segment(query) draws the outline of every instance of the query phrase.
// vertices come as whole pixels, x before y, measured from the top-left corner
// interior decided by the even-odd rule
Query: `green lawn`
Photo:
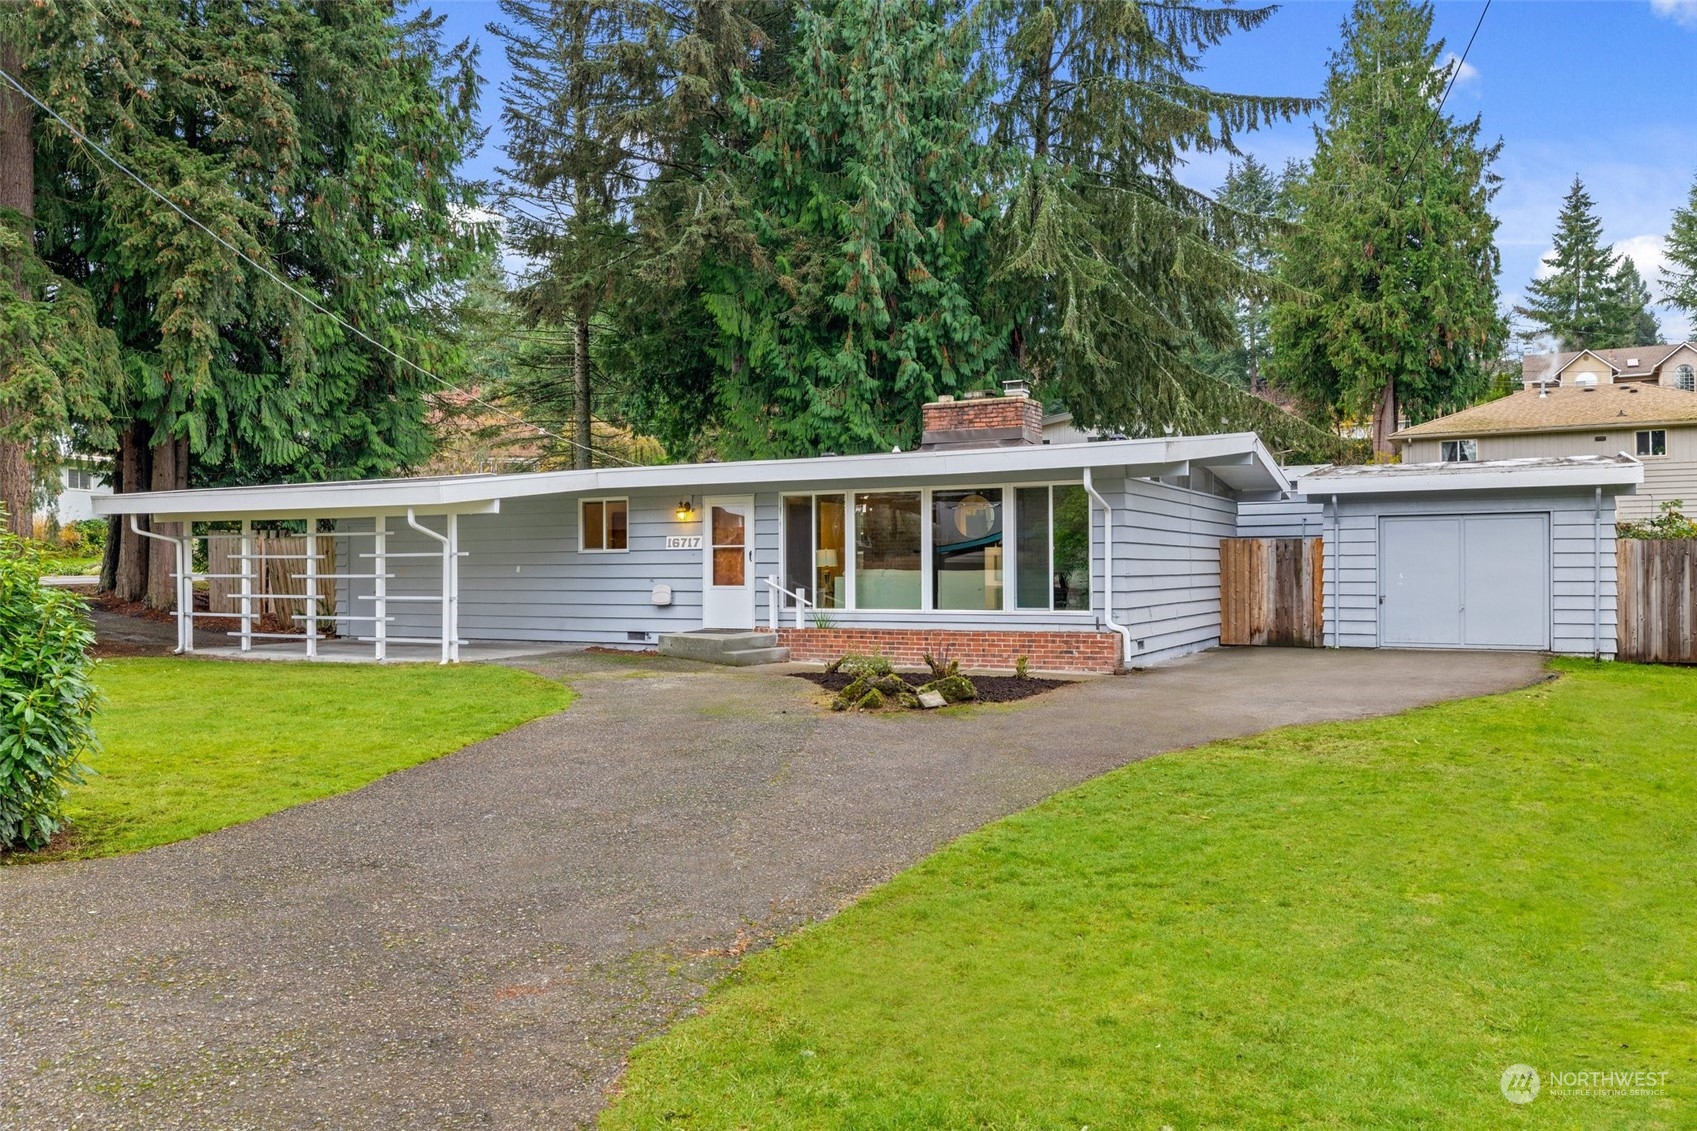
[[[72,792],[67,809],[75,831],[68,855],[99,856],[129,852],[190,837],[309,801],[355,789],[394,771],[424,762],[568,705],[573,695],[564,685],[524,672],[493,666],[387,666],[217,662],[185,659],[113,659],[101,663],[97,680],[109,701],[97,725],[104,749],[90,760],[97,773]]]
[[[1419,710],[1387,721],[1294,728],[1154,759],[1111,774],[962,839],[834,918],[750,959],[694,1016],[638,1050],[604,1128],[1045,1128],[1506,1127],[1645,1128],[1697,1126],[1697,672],[1561,661],[1561,680],[1518,693]],[[1551,1074],[1628,1069],[1668,1073],[1663,1097],[1556,1096]],[[1498,1088],[1503,1069],[1520,1061],[1541,1070],[1544,1092],[1526,1107],[1508,1104]]]

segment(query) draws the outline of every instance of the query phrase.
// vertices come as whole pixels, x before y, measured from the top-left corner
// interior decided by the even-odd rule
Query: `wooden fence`
[[[305,596],[306,590],[305,571],[305,537],[255,535],[252,593]],[[254,609],[270,629],[301,629],[302,623],[291,618],[306,611],[306,601],[272,597],[254,598]],[[214,535],[208,538],[208,573],[236,574],[241,572],[239,535]],[[209,612],[218,613],[240,612],[241,579],[215,577],[208,581]],[[336,574],[336,539],[320,535],[317,541],[318,574]],[[336,582],[330,579],[318,581],[320,614],[335,613]],[[330,626],[320,625],[321,633]]]
[[[1677,664],[1696,664],[1697,592],[1697,540],[1648,540],[1620,538],[1616,543],[1617,585],[1617,658],[1628,661]]]
[[[1318,647],[1324,645],[1323,545],[1320,537],[1294,538],[1226,538],[1220,544],[1221,643],[1228,645],[1273,645]]]

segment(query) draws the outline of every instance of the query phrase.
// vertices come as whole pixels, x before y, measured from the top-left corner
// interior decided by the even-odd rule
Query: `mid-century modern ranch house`
[[[644,648],[670,633],[774,626],[795,660],[877,650],[907,662],[931,650],[979,667],[1009,667],[1022,655],[1038,670],[1109,671],[1159,662],[1219,643],[1219,541],[1242,534],[1323,537],[1327,643],[1343,646],[1504,647],[1608,655],[1614,650],[1614,511],[1616,496],[1634,491],[1643,467],[1630,457],[1590,457],[1439,466],[1315,469],[1293,483],[1252,433],[1045,444],[1040,405],[1017,393],[928,404],[920,449],[871,455],[126,494],[96,501],[101,513],[148,517],[187,562],[189,539],[205,537],[211,524],[310,519],[301,569],[310,593],[335,592],[335,611],[320,623],[302,613],[312,655],[328,633],[381,659],[426,642],[453,660],[463,644],[520,641]],[[239,634],[239,650],[261,652],[284,646],[250,631]],[[315,546],[335,539],[335,573],[321,571]]]

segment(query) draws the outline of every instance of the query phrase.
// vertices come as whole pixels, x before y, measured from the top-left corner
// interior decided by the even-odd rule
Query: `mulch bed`
[[[1068,684],[1073,681],[1034,677],[1020,678],[1016,676],[981,676],[968,676],[978,693],[978,701],[1000,703],[1019,701]],[[843,673],[802,672],[793,674],[818,685],[825,690],[834,693],[841,691],[853,681],[853,677]],[[929,675],[897,672],[897,676],[916,689],[931,680]]]

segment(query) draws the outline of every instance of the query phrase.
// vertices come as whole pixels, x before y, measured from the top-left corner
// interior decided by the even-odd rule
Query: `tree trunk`
[[[169,543],[148,538],[149,560],[145,601],[151,608],[170,610],[176,607],[177,560],[175,546]],[[186,440],[172,438],[152,449],[151,489],[156,491],[180,490],[186,487],[188,455]],[[152,530],[174,538],[183,532],[181,523],[153,523]]]
[[[139,601],[147,591],[149,554],[146,549],[147,540],[134,533],[126,519],[121,530],[118,562],[115,571],[113,592],[122,601]],[[132,424],[120,435],[119,472],[121,488],[125,493],[145,489],[150,480],[150,461],[144,425]],[[146,519],[140,519],[138,525],[146,526]]]
[[[6,85],[0,85],[0,209],[15,210],[27,218],[33,216],[34,172],[32,128],[34,116],[29,102]],[[6,510],[6,525],[13,533],[28,537],[33,532],[32,473],[25,445],[2,434],[21,422],[22,410],[0,411],[0,505]],[[16,45],[0,42],[0,66],[10,75],[22,74],[21,53]],[[16,266],[9,282],[21,294],[25,288],[20,265]],[[6,380],[12,360],[0,354],[0,381]],[[25,236],[33,240],[33,227],[25,229]]]
[[[574,452],[574,469],[588,469],[592,467],[592,420],[590,360],[590,321],[592,314],[588,303],[580,303],[574,318],[574,364],[575,438],[577,445]]]
[[[1374,456],[1390,456],[1395,452],[1389,438],[1397,427],[1397,403],[1394,379],[1388,379],[1375,406],[1372,423],[1372,441]]]

